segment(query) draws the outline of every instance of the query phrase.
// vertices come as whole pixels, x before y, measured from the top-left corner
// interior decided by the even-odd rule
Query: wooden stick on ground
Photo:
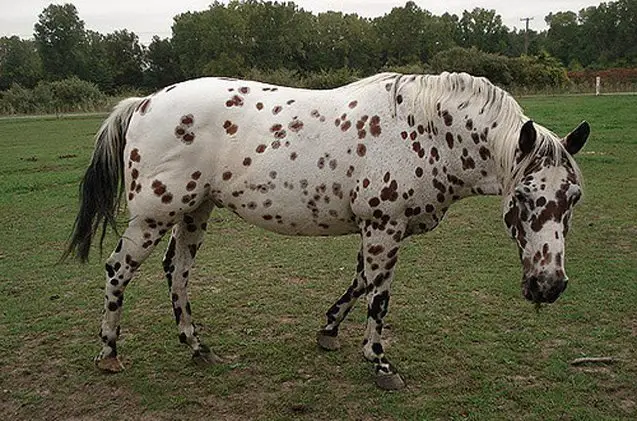
[[[586,364],[612,364],[617,362],[617,359],[613,357],[584,357],[582,358],[578,358],[571,361],[570,364],[573,366],[578,366]]]

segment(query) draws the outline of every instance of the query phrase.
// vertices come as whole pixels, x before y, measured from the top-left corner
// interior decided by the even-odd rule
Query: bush
[[[85,112],[101,110],[107,105],[107,97],[99,90],[95,84],[81,80],[76,77],[53,82],[41,82],[33,89],[27,89],[15,84],[9,89],[0,93],[0,114],[23,114],[46,113],[75,112]]]
[[[435,72],[432,69],[428,64],[419,62],[403,65],[395,65],[385,66],[381,68],[381,72],[392,72],[404,74],[430,74]]]
[[[509,59],[500,55],[483,52],[474,47],[468,49],[456,47],[449,50],[443,51],[435,55],[431,61],[432,70],[437,73],[445,71],[452,72],[466,72],[474,76],[482,76],[486,77],[492,82],[503,87],[507,87],[511,85],[513,81],[513,77],[509,64]]]
[[[304,88],[317,89],[328,89],[337,87],[354,82],[361,78],[358,71],[346,67],[333,70],[308,73],[303,79],[302,83]]]
[[[276,85],[284,86],[299,87],[303,87],[303,81],[298,71],[282,68],[271,71],[264,71],[256,68],[252,68],[243,75],[244,78],[248,80],[253,80]]]
[[[50,88],[53,95],[53,103],[57,112],[82,111],[92,111],[106,102],[106,97],[95,84],[81,80],[75,76],[67,79],[50,83]]]
[[[518,88],[523,88],[529,90],[540,90],[548,88],[557,89],[565,88],[569,82],[567,71],[557,59],[547,54],[542,54],[539,56],[525,56],[509,59],[513,77],[513,85]]]
[[[495,54],[485,53],[475,48],[467,49],[457,47],[437,54],[432,60],[432,68],[437,72],[447,71],[466,72],[475,76],[484,76],[494,83],[508,89],[527,90],[560,89],[568,86],[569,80],[566,69],[557,59],[546,53],[542,53],[538,56],[526,56],[511,58]]]
[[[315,89],[328,89],[344,85],[360,79],[360,75],[357,71],[347,68],[342,68],[328,71],[310,72],[303,75],[295,70],[289,70],[284,68],[271,71],[264,71],[257,69],[252,69],[244,74],[245,79],[255,80],[276,85]]]

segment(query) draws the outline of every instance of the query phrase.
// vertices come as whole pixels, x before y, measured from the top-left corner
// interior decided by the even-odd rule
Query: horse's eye
[[[515,193],[515,198],[519,201],[523,202],[525,199],[525,194],[522,190],[518,189],[516,189],[514,195]]]

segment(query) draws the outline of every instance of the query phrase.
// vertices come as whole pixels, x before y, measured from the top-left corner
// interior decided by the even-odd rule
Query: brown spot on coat
[[[485,161],[489,159],[491,157],[491,153],[489,149],[484,146],[481,146],[479,152],[481,159],[485,160]]]
[[[194,133],[190,132],[185,134],[184,133],[183,138],[182,137],[184,143],[189,144],[193,142],[195,138],[195,137]]]
[[[382,131],[380,124],[380,118],[377,114],[371,118],[370,123],[370,134],[374,137],[379,137]]]
[[[184,116],[181,118],[181,122],[183,125],[190,126],[194,123],[194,119],[192,114],[187,114],[189,115]]]
[[[442,111],[442,115],[444,122],[446,126],[451,126],[453,123],[453,117],[447,110],[443,110],[445,111]]]
[[[304,124],[302,121],[298,120],[294,120],[288,125],[289,129],[293,132],[298,132],[303,129]]]
[[[162,196],[166,191],[166,186],[162,182],[158,180],[154,180],[151,185],[156,196]]]
[[[381,191],[381,195],[380,196],[383,201],[390,201],[395,202],[398,198],[398,194],[397,190],[398,188],[398,184],[396,180],[392,180],[389,186],[382,189]]]
[[[357,146],[357,154],[361,157],[362,157],[366,155],[366,147],[364,144],[360,143]]]
[[[447,132],[446,135],[446,141],[449,148],[452,149],[454,145],[454,137],[452,133],[451,132]]]

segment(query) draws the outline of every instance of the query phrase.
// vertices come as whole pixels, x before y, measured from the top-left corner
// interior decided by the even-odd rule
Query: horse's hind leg
[[[364,273],[363,249],[358,252],[358,262],[356,270],[356,275],[351,284],[344,294],[326,311],[327,323],[317,334],[317,342],[323,349],[330,350],[335,350],[340,348],[340,344],[337,337],[340,324],[347,316],[355,304],[358,298],[365,293],[365,287],[366,283]]]
[[[131,221],[105,265],[106,275],[104,310],[100,333],[100,337],[103,344],[102,349],[95,360],[97,367],[105,371],[116,372],[124,369],[118,358],[116,342],[120,333],[120,322],[124,297],[124,291],[138,268],[147,257],[166,231],[166,228],[159,227],[155,220],[136,217]]]
[[[193,351],[193,359],[197,362],[212,363],[220,361],[206,345],[202,344],[197,335],[196,328],[192,321],[190,304],[187,289],[190,270],[194,262],[197,251],[201,245],[209,216],[214,206],[211,201],[205,201],[194,211],[184,214],[181,220],[174,226],[168,248],[163,260],[163,265],[169,288],[176,323],[179,330],[179,341],[189,345]]]

